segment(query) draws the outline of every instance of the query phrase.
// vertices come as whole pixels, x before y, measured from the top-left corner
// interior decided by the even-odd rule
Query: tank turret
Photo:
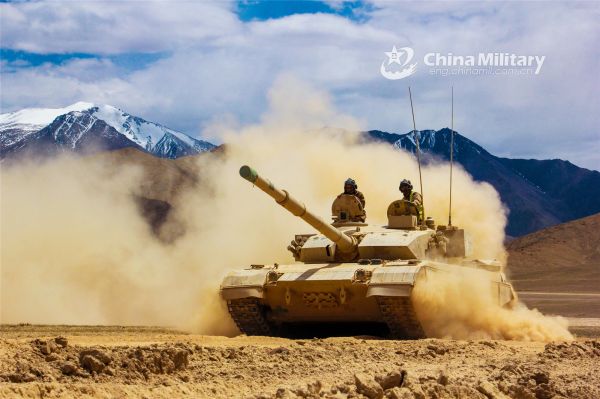
[[[304,220],[321,234],[297,234],[288,248],[294,256],[295,260],[306,263],[343,262],[374,259],[375,260],[422,259],[429,255],[437,257],[452,256],[464,256],[464,251],[456,250],[457,246],[464,248],[464,237],[461,230],[455,231],[440,231],[424,226],[417,226],[416,216],[407,215],[403,200],[395,201],[388,207],[388,225],[383,229],[370,227],[365,223],[352,221],[352,217],[346,218],[341,216],[364,212],[362,208],[352,211],[352,201],[358,202],[356,198],[350,195],[341,195],[336,198],[332,207],[333,224],[329,224],[306,208],[304,204],[291,196],[287,191],[276,187],[272,182],[261,176],[251,167],[245,165],[240,168],[240,175],[270,196],[280,205],[294,215]],[[446,233],[455,233],[447,236]],[[453,252],[446,249],[452,248]]]

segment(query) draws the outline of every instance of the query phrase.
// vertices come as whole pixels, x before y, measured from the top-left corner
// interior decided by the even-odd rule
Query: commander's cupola
[[[332,205],[332,212],[333,226],[337,227],[348,226],[367,226],[366,219],[366,213],[360,201],[356,196],[349,194],[340,194],[334,201]]]

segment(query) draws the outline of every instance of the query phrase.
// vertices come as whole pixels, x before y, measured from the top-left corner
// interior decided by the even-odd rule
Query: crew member
[[[341,194],[354,195],[359,200],[362,205],[363,210],[365,207],[365,198],[363,194],[359,191],[357,189],[357,185],[354,179],[350,178],[349,178],[345,181],[344,186],[344,192]]]
[[[413,191],[413,187],[410,180],[405,179],[400,182],[399,189],[403,195],[403,199],[409,202],[413,211],[417,215],[418,223],[422,223],[424,219],[424,211],[422,197],[420,193]]]

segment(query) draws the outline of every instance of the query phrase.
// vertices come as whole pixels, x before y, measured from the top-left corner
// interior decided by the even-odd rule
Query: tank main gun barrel
[[[305,205],[289,195],[287,191],[276,188],[270,181],[258,175],[257,171],[246,165],[241,167],[239,172],[242,177],[252,183],[274,199],[280,205],[294,215],[299,217],[305,221],[329,239],[335,243],[337,248],[342,252],[353,252],[356,248],[356,243],[355,239],[345,234],[336,228],[322,220],[322,219],[306,209]]]

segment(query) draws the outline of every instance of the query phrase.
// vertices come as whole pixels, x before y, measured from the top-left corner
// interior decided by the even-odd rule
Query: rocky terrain
[[[191,335],[166,329],[122,327],[2,326],[0,344],[0,397],[135,397],[266,398],[517,398],[528,399],[600,397],[600,375],[596,372],[600,361],[600,340],[587,338],[568,343],[537,343],[502,341],[460,341],[429,339],[416,341],[381,340],[363,337],[293,340],[277,338],[239,336],[232,338]]]

